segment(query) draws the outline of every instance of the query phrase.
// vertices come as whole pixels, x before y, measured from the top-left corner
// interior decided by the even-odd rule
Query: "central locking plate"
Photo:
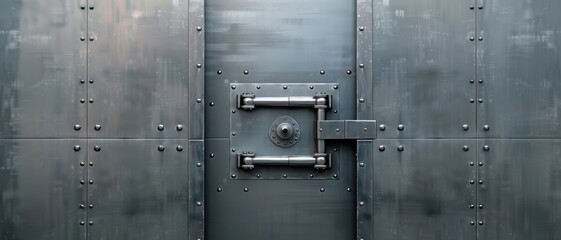
[[[257,180],[313,180],[328,179],[335,180],[339,179],[340,156],[338,151],[340,142],[336,140],[325,141],[325,154],[330,155],[331,166],[324,169],[316,169],[314,165],[302,166],[295,166],[298,161],[309,161],[300,157],[303,156],[314,157],[317,150],[317,138],[316,127],[317,111],[314,107],[282,106],[261,106],[255,101],[256,107],[250,110],[244,109],[253,107],[249,105],[238,107],[239,97],[246,94],[254,95],[255,99],[271,97],[315,97],[319,92],[331,96],[331,108],[325,110],[326,119],[339,120],[339,93],[340,89],[338,83],[288,84],[260,83],[230,83],[230,144],[229,179],[234,180],[252,179]],[[260,157],[288,157],[288,159],[282,158],[275,158],[270,160],[279,161],[278,165],[266,166],[255,164],[254,168],[248,169],[240,168],[240,155],[246,152],[250,152],[255,155],[254,162],[260,161]],[[279,162],[290,162],[290,167]]]
[[[269,133],[269,137],[272,142],[276,145],[282,147],[290,147],[297,143],[299,139],[300,133],[300,128],[298,122],[293,118],[289,116],[282,116],[274,121],[270,129]]]

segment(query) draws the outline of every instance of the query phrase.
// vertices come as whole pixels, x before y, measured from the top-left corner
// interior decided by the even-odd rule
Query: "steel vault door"
[[[355,3],[347,1],[245,1],[210,0],[205,2],[206,50],[205,105],[205,154],[205,238],[210,240],[233,239],[353,239],[356,233],[354,141],[326,138],[344,138],[346,130],[358,126],[343,120],[355,119]],[[317,125],[318,120],[325,119],[324,125]],[[376,133],[371,123],[369,133]]]

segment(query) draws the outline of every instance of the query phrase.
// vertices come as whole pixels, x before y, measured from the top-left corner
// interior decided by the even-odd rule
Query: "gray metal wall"
[[[426,239],[561,239],[561,23],[561,3],[557,0],[393,0],[321,1],[131,0],[121,1],[99,0],[5,0],[0,3],[0,239],[212,239]],[[232,105],[235,96],[245,91],[280,96],[326,91],[335,96],[334,107],[327,115],[328,119],[377,120],[377,140],[329,141],[326,149],[335,157],[334,168],[324,171],[302,168],[264,167],[251,172],[236,169],[233,159],[238,152],[249,150],[302,154],[313,146],[311,112],[303,110],[257,110],[246,113]],[[281,115],[293,115],[307,134],[293,149],[275,148],[265,135],[254,134]]]

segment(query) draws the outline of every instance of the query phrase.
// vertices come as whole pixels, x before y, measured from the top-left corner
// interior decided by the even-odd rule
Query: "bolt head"
[[[102,128],[101,127],[99,124],[96,124],[94,127],[95,130],[98,131]]]
[[[176,148],[177,151],[179,152],[183,151],[183,147],[181,145],[177,145]]]
[[[176,127],[177,132],[178,131],[182,131],[183,130],[183,126],[180,124],[179,123]]]
[[[244,75],[248,75],[249,73],[249,71],[248,70],[244,70],[243,74],[244,72]]]
[[[96,146],[98,145],[94,146],[94,151],[98,151],[97,152],[101,150],[100,146]]]
[[[325,188],[323,187],[321,187],[320,190],[320,192],[325,192]]]
[[[465,151],[468,151],[469,150],[469,146],[465,145],[461,148]]]
[[[352,73],[352,71],[350,70],[348,70],[346,71],[347,75],[351,75]]]
[[[202,68],[202,64],[199,63],[197,64],[196,65],[197,68]]]
[[[163,131],[164,129],[164,125],[163,124],[159,124],[157,127],[157,128],[159,131]]]
[[[250,190],[246,187],[244,188],[243,189],[244,192],[248,192]]]
[[[399,145],[397,149],[397,150],[401,152],[404,151],[404,146],[403,145]]]
[[[352,190],[349,186],[346,190],[347,192],[351,192]]]
[[[366,204],[362,201],[360,201],[359,204],[359,206],[364,206]]]
[[[159,145],[158,147],[158,151],[160,151],[161,152],[165,150],[165,147],[163,145]]]
[[[491,148],[487,145],[486,144],[483,148],[484,151],[489,151],[490,149]]]
[[[197,26],[196,29],[198,31],[202,31],[202,27],[201,26]]]
[[[403,124],[399,124],[397,128],[399,131],[403,131],[404,129],[404,125]]]
[[[365,27],[361,26],[359,27],[359,31],[364,31],[365,29]]]
[[[220,71],[219,69],[217,72],[218,75],[221,75],[222,73],[221,69]]]
[[[91,84],[95,83],[94,82],[94,80],[93,79],[89,79],[88,83],[89,82]]]
[[[384,124],[380,124],[382,125],[379,125],[379,129],[382,131],[385,131],[386,127]]]
[[[212,153],[208,156],[211,158],[214,158],[215,156],[216,155]]]
[[[283,178],[287,178],[287,174],[283,174],[282,176]]]
[[[483,131],[489,131],[490,130],[490,126],[488,125],[484,125],[483,129],[485,130]]]
[[[325,70],[320,70],[320,74],[323,75],[325,74]]]
[[[231,174],[231,178],[236,178],[238,176],[235,174]]]
[[[201,167],[202,165],[203,164],[199,162],[197,163],[196,164],[197,167]]]
[[[81,126],[77,124],[75,125],[74,126],[74,130],[79,131],[81,128]]]
[[[202,202],[198,201],[197,200],[196,204],[198,207],[202,206]]]
[[[469,129],[469,125],[468,124],[464,124],[463,123],[462,128],[464,131],[468,131]]]
[[[217,192],[222,192],[222,188],[220,187],[218,187],[217,190]]]
[[[89,103],[93,103],[94,101],[94,99],[89,99]]]
[[[384,145],[380,145],[379,147],[379,151],[385,151],[385,146]]]
[[[78,151],[82,148],[78,145],[76,145],[73,147],[74,151]]]
[[[360,163],[359,164],[360,167],[364,167],[366,165],[362,162]]]
[[[359,63],[359,66],[360,68],[364,68],[365,65],[361,63],[360,65]]]

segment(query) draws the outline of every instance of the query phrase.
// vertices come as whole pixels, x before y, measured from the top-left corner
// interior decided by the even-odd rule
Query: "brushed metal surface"
[[[479,1],[484,8],[478,11],[478,31],[483,40],[477,42],[477,74],[482,83],[478,83],[479,89],[479,98],[483,100],[478,111],[478,131],[480,137],[505,138],[561,138],[561,100],[561,52],[559,48],[561,44],[561,2],[554,0],[538,1],[514,0]],[[483,125],[489,125],[490,131],[483,131]]]
[[[373,0],[373,50],[372,85],[373,95],[370,104],[373,118],[380,124],[387,125],[387,130],[378,132],[379,138],[459,138],[475,136],[475,128],[468,131],[462,129],[463,123],[475,127],[475,119],[476,104],[469,101],[475,97],[475,84],[469,82],[475,77],[474,63],[475,59],[475,43],[468,38],[475,32],[475,12],[469,9],[470,2],[464,2],[433,0]],[[406,127],[401,132],[396,128],[401,123]]]
[[[190,181],[199,182],[191,178],[191,168],[197,168],[195,162],[189,158],[189,142],[185,140],[113,140],[88,140],[88,160],[94,164],[88,167],[88,181],[93,181],[93,185],[88,183],[88,204],[93,204],[93,208],[88,209],[88,223],[93,220],[93,225],[88,225],[88,239],[183,239],[189,235],[191,205],[203,199],[193,200],[190,193],[192,187],[201,189],[202,186],[190,185]],[[183,147],[182,151],[175,150],[179,144]],[[94,150],[94,146],[100,146],[99,152]],[[163,151],[158,150],[159,145],[165,147]]]
[[[120,1],[101,0],[92,2],[96,8],[88,13],[88,35],[93,38],[88,47],[88,76],[94,82],[88,85],[88,98],[95,101],[88,106],[88,137],[100,138],[188,138],[190,119],[198,117],[196,112],[189,112],[189,102],[194,99],[189,98],[189,66],[196,63],[189,62],[189,43],[190,35],[195,33],[196,29],[189,29],[189,1],[185,0],[142,0],[130,2]],[[159,124],[165,125],[163,132],[156,129]],[[186,127],[181,131],[175,130],[178,124]],[[92,127],[96,124],[101,125],[101,130],[97,131]]]
[[[371,208],[371,215],[360,214],[362,221],[370,221],[370,226],[371,238],[365,239],[383,239],[387,240],[398,239],[458,239],[462,240],[475,239],[475,226],[469,224],[476,219],[476,209],[469,206],[476,201],[476,185],[468,182],[476,177],[476,167],[469,164],[476,158],[476,140],[422,140],[376,140],[371,143],[375,146],[370,150],[362,145],[365,151],[372,151],[372,159],[359,159],[359,164],[362,160],[371,171],[363,175],[370,183],[366,183],[359,179],[362,183],[359,189],[358,207],[360,212],[360,202],[364,202],[367,207]],[[404,146],[404,150],[400,152],[396,149],[400,145]],[[467,146],[471,149],[465,152],[462,146]],[[368,157],[369,154],[359,153],[359,156]],[[380,146],[386,147],[382,152]]]
[[[67,240],[86,239],[86,226],[80,225],[80,221],[85,221],[87,210],[79,208],[80,204],[86,204],[86,186],[79,183],[86,177],[86,167],[79,164],[86,161],[86,140],[39,140],[16,139],[12,140],[0,140],[0,239],[7,240],[31,239],[44,240],[60,239]],[[75,145],[81,146],[81,151],[74,151]]]
[[[86,27],[86,13],[79,8],[80,1],[32,1],[13,0],[0,2],[0,138],[41,138],[64,137],[85,137],[86,107],[79,99],[86,98],[86,85],[80,83],[80,79],[84,79],[86,74],[86,41],[80,41],[80,37],[84,35]],[[82,128],[79,132],[73,129],[75,124],[81,124]]]
[[[478,142],[478,159],[483,165],[478,167],[478,179],[483,181],[483,184],[478,184],[478,205],[482,204],[482,208],[478,208],[478,221],[483,221],[483,225],[478,227],[478,239],[535,239],[552,240],[561,238],[561,161],[561,140],[534,140],[485,139]],[[481,149],[486,145],[490,147],[489,152]]]

